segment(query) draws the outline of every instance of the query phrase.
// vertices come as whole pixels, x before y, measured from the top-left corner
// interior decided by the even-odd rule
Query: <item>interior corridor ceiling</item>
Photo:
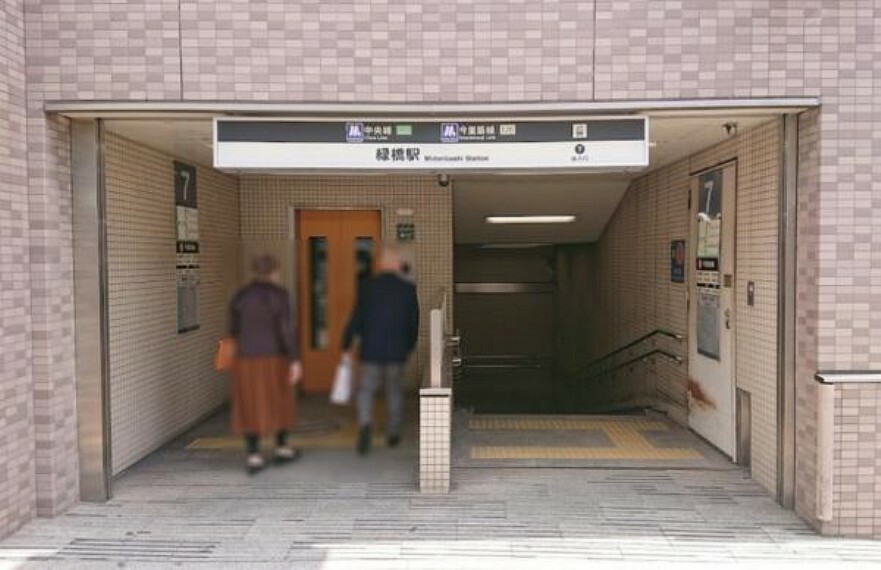
[[[631,173],[602,173],[542,175],[476,174],[452,174],[455,205],[455,242],[463,244],[518,243],[524,244],[586,242],[597,240],[627,189],[632,179],[725,140],[729,136],[723,124],[737,122],[737,130],[741,132],[773,118],[774,114],[727,114],[713,113],[694,116],[649,116],[650,164],[644,171]],[[212,121],[208,119],[112,119],[105,122],[107,129],[119,135],[196,164],[211,166],[213,160],[212,141]],[[575,223],[556,225],[492,225],[484,222],[489,215],[528,215],[575,214]]]

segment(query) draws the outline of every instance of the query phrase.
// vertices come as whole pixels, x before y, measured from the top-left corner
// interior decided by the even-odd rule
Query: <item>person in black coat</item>
[[[407,359],[415,346],[418,335],[419,311],[415,285],[401,277],[402,262],[399,252],[392,248],[385,248],[381,255],[378,274],[370,278],[359,287],[358,297],[354,311],[344,332],[342,347],[346,358],[351,358],[351,348],[355,339],[359,339],[360,373],[357,401],[359,428],[357,451],[363,455],[369,451],[371,436],[372,409],[376,391],[381,384],[385,385],[388,419],[386,431],[388,445],[394,447],[399,443],[403,409],[402,380]]]

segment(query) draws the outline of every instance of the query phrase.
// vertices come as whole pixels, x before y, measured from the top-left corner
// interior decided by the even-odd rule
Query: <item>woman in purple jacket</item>
[[[300,452],[289,445],[288,437],[295,424],[296,414],[295,387],[303,375],[295,335],[291,305],[287,291],[280,286],[280,264],[272,255],[259,255],[253,261],[254,280],[235,295],[230,305],[230,334],[237,340],[237,353],[233,373],[231,423],[233,432],[244,436],[248,455],[246,465],[249,473],[255,473],[264,467],[264,460],[259,450],[260,437],[274,435],[276,439],[275,462],[286,462],[297,458]]]

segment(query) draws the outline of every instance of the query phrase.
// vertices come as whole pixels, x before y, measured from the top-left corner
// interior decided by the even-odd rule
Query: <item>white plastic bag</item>
[[[330,396],[330,402],[334,404],[341,405],[348,404],[352,394],[353,374],[353,369],[351,360],[348,356],[344,356],[337,368]]]

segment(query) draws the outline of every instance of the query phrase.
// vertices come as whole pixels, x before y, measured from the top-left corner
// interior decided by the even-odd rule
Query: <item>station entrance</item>
[[[416,282],[422,316],[420,339],[408,371],[408,389],[415,397],[433,365],[429,314],[440,306],[448,314],[450,336],[459,338],[455,363],[445,363],[453,405],[447,429],[453,434],[447,469],[511,465],[592,467],[633,460],[635,466],[717,467],[735,462],[751,466],[753,476],[772,494],[778,486],[778,409],[779,213],[787,123],[783,116],[798,109],[765,109],[648,113],[647,164],[565,170],[551,167],[516,170],[516,160],[528,164],[529,156],[517,155],[497,171],[461,169],[346,171],[335,157],[312,149],[305,160],[319,161],[285,170],[271,161],[285,158],[271,152],[248,156],[255,163],[239,167],[219,165],[212,117],[114,118],[101,121],[107,242],[107,433],[107,471],[111,479],[221,408],[227,397],[225,379],[211,369],[214,344],[225,332],[226,301],[248,277],[248,259],[257,252],[273,252],[283,263],[285,284],[296,302],[307,399],[325,400],[339,356],[339,339],[359,287],[384,243],[396,245],[408,255],[409,278]],[[349,450],[349,423],[305,412],[306,430],[332,432],[330,448]],[[184,166],[192,167],[199,201],[181,205],[168,187]],[[203,433],[194,449],[232,450],[241,444]],[[268,132],[244,129],[236,134],[239,144]],[[179,208],[198,210],[195,223],[184,213]],[[419,157],[412,146],[397,158]],[[565,142],[578,157],[580,143]],[[137,318],[149,304],[150,318]]]
[[[620,244],[620,263],[649,264],[638,268],[604,266],[597,258],[597,242],[565,243],[561,239],[573,230],[560,230],[537,217],[531,233],[515,239],[561,240],[556,243],[527,243],[457,244],[454,258],[455,322],[463,341],[463,365],[455,391],[458,405],[476,413],[516,413],[549,414],[641,412],[656,405],[657,380],[646,361],[666,361],[679,377],[680,386],[667,386],[683,418],[687,408],[687,423],[732,458],[734,454],[734,421],[735,251],[737,160],[684,177],[677,193],[682,204],[658,204],[659,197],[646,193],[632,222],[648,226],[651,236],[634,235],[634,241]],[[560,180],[541,178],[499,182],[488,179],[463,179],[454,196],[468,204],[474,200],[467,194],[503,184],[505,193],[528,192],[531,198],[554,200],[555,184],[572,196],[589,194],[591,188],[614,195],[623,178],[607,174]],[[640,287],[654,299],[630,298],[648,314],[634,315],[620,305],[607,313],[608,330],[599,330],[595,321],[603,312],[603,272],[611,270],[623,288]],[[638,319],[631,338],[619,337],[613,329],[631,315]],[[567,196],[554,210],[582,214],[584,206],[574,206]],[[670,216],[676,211],[683,219],[666,228],[657,216]],[[470,237],[469,216],[464,214],[459,236]],[[608,224],[595,209],[587,223]],[[655,290],[629,280],[647,277]],[[622,338],[613,346],[603,337]],[[605,387],[613,377],[617,385]],[[667,212],[652,211],[666,206]]]

